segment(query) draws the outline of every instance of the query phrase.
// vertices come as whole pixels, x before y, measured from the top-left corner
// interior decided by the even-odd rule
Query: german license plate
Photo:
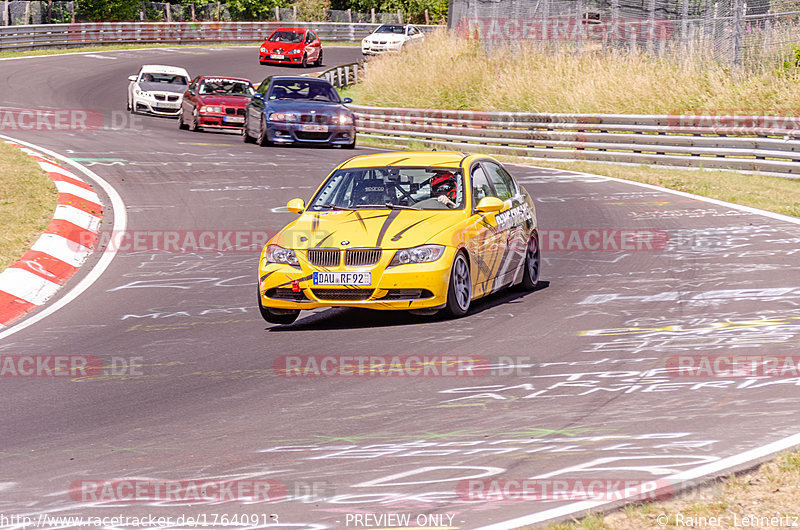
[[[229,123],[244,123],[244,117],[234,116],[225,116],[223,119],[224,122]]]
[[[300,124],[300,131],[305,132],[328,132],[328,125],[312,124]]]
[[[313,285],[371,285],[371,272],[313,272]]]
[[[285,56],[283,55],[270,55],[271,60],[272,59],[276,59],[281,60],[285,59]]]

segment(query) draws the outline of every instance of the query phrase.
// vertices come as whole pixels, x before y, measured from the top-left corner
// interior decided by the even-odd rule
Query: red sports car
[[[244,123],[245,109],[255,91],[253,86],[248,79],[217,76],[197,76],[189,85],[183,97],[181,109],[178,116],[179,128],[195,131],[205,128],[228,129],[241,129]]]
[[[259,63],[264,64],[274,63],[279,64],[293,64],[305,67],[310,63],[316,66],[322,66],[323,54],[321,41],[313,30],[301,28],[278,28],[264,41],[259,50]]]

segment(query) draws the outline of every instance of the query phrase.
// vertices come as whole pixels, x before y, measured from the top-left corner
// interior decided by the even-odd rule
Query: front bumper
[[[303,53],[296,55],[288,55],[284,56],[284,59],[275,59],[271,58],[269,54],[259,54],[259,62],[262,64],[266,64],[270,63],[277,64],[300,64],[302,61]]]
[[[177,116],[181,107],[180,101],[176,102],[152,102],[141,99],[134,99],[134,107],[136,112],[164,116]]]
[[[207,128],[230,129],[241,129],[244,124],[244,116],[234,115],[212,114],[198,114],[198,122],[200,127]],[[237,118],[242,121],[230,120],[233,118]]]
[[[362,44],[361,48],[363,55],[378,55],[384,53],[399,53],[402,49],[404,43],[400,43],[396,44],[387,44],[383,45],[377,44],[369,44],[371,45]]]
[[[356,133],[355,125],[327,125],[327,131],[319,132],[305,132],[300,130],[302,124],[290,122],[275,122],[267,121],[267,134],[270,141],[277,144],[306,143],[329,144],[337,144],[346,145],[351,144],[355,141]]]
[[[383,310],[406,310],[440,308],[445,306],[452,263],[457,249],[448,247],[438,260],[428,263],[408,264],[386,268],[396,252],[389,250],[384,251],[381,259],[376,265],[368,267],[350,267],[316,268],[307,263],[302,255],[303,251],[297,251],[301,264],[300,268],[281,264],[268,264],[264,266],[262,260],[259,267],[259,292],[262,306],[278,309],[310,309],[322,307],[356,307]],[[372,272],[372,283],[368,286],[314,286],[313,281],[313,271],[323,271]],[[300,291],[291,290],[295,281]]]

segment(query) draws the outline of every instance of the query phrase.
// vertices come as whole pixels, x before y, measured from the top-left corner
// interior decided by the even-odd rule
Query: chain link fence
[[[31,24],[67,23],[75,21],[77,5],[72,1],[43,1],[11,0],[0,2],[0,26],[11,26]],[[139,21],[164,22],[216,21],[231,21],[238,20],[224,3],[214,2],[203,5],[187,4],[177,4],[161,2],[144,2]],[[329,10],[313,17],[304,17],[294,8],[274,8],[268,17],[258,19],[263,21],[365,23],[379,24],[405,22],[407,17],[401,12],[390,13],[358,12],[347,10]],[[79,10],[76,18],[81,19]]]
[[[578,50],[638,49],[656,57],[677,53],[682,56],[699,55],[718,61],[754,66],[767,59],[793,58],[793,46],[800,46],[800,0],[469,0],[451,0],[448,26],[464,37],[481,39],[490,46],[528,42],[551,48],[569,47]]]

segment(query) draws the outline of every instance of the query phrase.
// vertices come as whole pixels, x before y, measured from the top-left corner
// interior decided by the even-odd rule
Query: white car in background
[[[363,39],[361,45],[363,55],[374,55],[389,52],[400,52],[407,43],[420,42],[424,39],[424,34],[420,29],[413,25],[407,24],[384,24],[379,27],[372,33]]]
[[[178,67],[159,65],[143,65],[138,73],[128,77],[129,83],[127,95],[127,109],[132,113],[144,113],[165,116],[177,116],[180,110],[183,95],[187,88],[190,79],[187,70]]]

